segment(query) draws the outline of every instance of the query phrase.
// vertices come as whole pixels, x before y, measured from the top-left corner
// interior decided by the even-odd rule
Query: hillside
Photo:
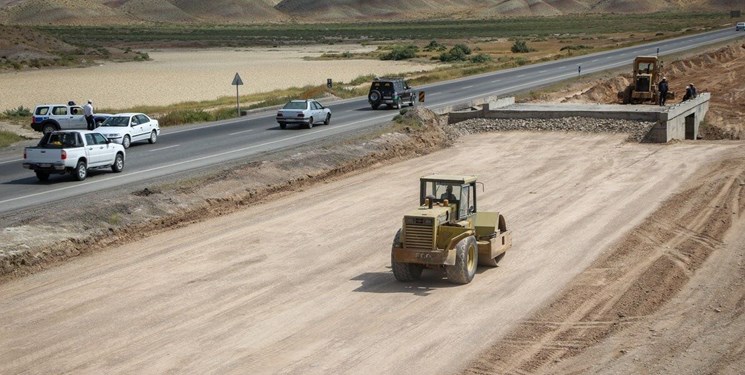
[[[0,0],[0,24],[39,25],[100,25],[165,23],[178,24],[248,24],[285,22],[289,21],[305,23],[328,22],[342,22],[352,20],[381,20],[452,18],[459,19],[511,16],[549,16],[578,13],[643,13],[663,11],[726,11],[743,7],[742,0],[498,0],[413,0],[401,1],[379,0],[213,0],[209,1],[191,0]]]

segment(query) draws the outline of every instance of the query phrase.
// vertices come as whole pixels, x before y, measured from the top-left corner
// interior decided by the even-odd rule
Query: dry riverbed
[[[239,73],[244,83],[239,89],[239,94],[246,94],[271,91],[277,89],[325,84],[328,77],[336,81],[348,82],[362,75],[375,74],[381,76],[393,74],[432,70],[439,65],[397,61],[388,61],[361,59],[357,60],[306,60],[326,53],[361,52],[374,51],[375,47],[355,45],[334,45],[330,46],[299,46],[301,47],[179,50],[161,50],[147,51],[152,61],[142,62],[108,62],[89,68],[57,69],[4,73],[0,74],[0,111],[21,106],[29,108],[41,103],[65,103],[71,99],[80,102],[92,98],[98,108],[128,108],[140,105],[165,105],[182,102],[209,100],[227,96],[235,96],[236,90],[231,84],[235,74]]]

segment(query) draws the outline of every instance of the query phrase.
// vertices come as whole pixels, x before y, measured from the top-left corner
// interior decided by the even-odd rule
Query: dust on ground
[[[64,220],[44,212],[26,212],[3,218],[3,305],[19,333],[6,335],[6,370],[66,363],[85,373],[109,369],[153,371],[223,368],[227,373],[250,362],[257,372],[297,371],[323,373],[362,370],[419,373],[533,374],[552,373],[735,373],[745,365],[740,333],[745,330],[743,317],[745,165],[742,143],[700,141],[658,145],[625,144],[623,136],[513,133],[467,135],[458,147],[400,164],[393,163],[440,149],[457,139],[433,114],[418,110],[423,126],[401,126],[378,137],[345,141],[335,147],[308,147],[226,172],[147,184],[118,201],[113,193],[101,197],[101,202],[80,211],[75,203],[57,208],[70,215]],[[401,207],[413,201],[416,187],[401,188],[398,194],[380,186],[386,197],[360,198],[374,182],[444,168],[482,175],[500,194],[484,194],[482,204],[505,212],[515,236],[515,247],[496,271],[480,271],[472,285],[453,288],[434,275],[413,286],[392,282],[385,247]],[[366,214],[382,209],[379,218],[364,217],[365,236],[361,236],[353,214],[345,209],[362,205]],[[338,241],[316,243],[317,233],[347,233]],[[489,165],[472,171],[476,149]],[[243,227],[256,225],[259,216],[269,227],[242,233]],[[279,211],[310,219],[293,225]],[[278,237],[288,225],[294,229],[290,239]],[[586,196],[605,197],[596,205],[583,201]],[[389,333],[403,329],[408,332],[403,339]],[[393,316],[408,318],[390,327]],[[721,81],[737,91],[738,81]],[[107,347],[96,344],[99,337],[107,337]],[[257,345],[264,348],[260,357],[252,354]],[[480,329],[478,334],[463,332],[468,327]],[[121,357],[128,347],[138,352]],[[342,219],[351,226],[340,231]],[[583,245],[589,232],[592,245]],[[207,352],[216,358],[193,355]],[[538,293],[546,304],[535,302]],[[54,307],[40,308],[48,300]],[[200,239],[201,232],[214,239]]]
[[[743,175],[745,151],[739,142],[682,142],[664,146],[626,142],[625,135],[509,132],[466,135],[449,148],[330,180],[312,170],[314,163],[332,163],[340,152],[294,152],[288,160],[258,164],[220,178],[211,193],[250,184],[256,173],[278,176],[299,172],[287,186],[298,186],[296,192],[260,205],[246,188],[224,196],[200,197],[207,203],[178,218],[182,228],[153,234],[137,242],[136,232],[90,256],[79,257],[58,267],[0,285],[0,315],[13,322],[0,337],[0,372],[37,371],[113,372],[330,373],[453,373],[463,368],[486,347],[525,322],[536,321],[531,315],[595,262],[603,253],[626,240],[649,216],[664,223],[649,241],[667,241],[676,248],[668,253],[675,257],[689,249],[672,240],[694,232],[703,241],[742,218],[738,214],[708,230],[698,224],[716,222],[715,210],[697,210],[730,201],[734,179]],[[472,284],[453,287],[437,272],[427,272],[418,283],[397,283],[390,272],[390,242],[403,214],[417,202],[418,177],[430,172],[477,173],[486,187],[479,197],[479,209],[503,212],[516,242],[499,267],[480,270]],[[442,129],[423,126],[341,147],[366,151],[366,165],[407,153],[405,145],[416,144],[415,152],[448,140]],[[208,192],[203,186],[188,183],[134,191],[137,198],[192,199]],[[660,305],[681,286],[681,278],[660,278],[648,288]],[[646,272],[651,262],[634,263],[625,257],[617,269],[600,269],[608,279],[632,266],[634,275]],[[107,202],[118,211],[139,215],[140,202]],[[682,213],[668,216],[666,208],[678,206],[676,192],[691,192]],[[629,317],[654,311],[620,303],[616,305]],[[600,305],[609,294],[592,295],[594,283],[583,294]],[[327,183],[303,185],[311,177]],[[666,226],[671,223],[686,223],[682,228]],[[664,217],[653,216],[659,206]],[[637,238],[646,239],[651,235],[641,232]],[[633,241],[622,249],[635,249]]]

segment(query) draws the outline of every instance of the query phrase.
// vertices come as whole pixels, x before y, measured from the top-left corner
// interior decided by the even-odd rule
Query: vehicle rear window
[[[49,111],[49,107],[45,107],[37,107],[36,111],[35,112],[36,115],[42,115],[40,116],[47,115]]]
[[[79,140],[76,133],[52,133],[49,137],[46,144],[42,145],[45,147],[50,148],[79,147]]]
[[[289,102],[282,108],[285,109],[306,109],[307,105],[306,102]]]

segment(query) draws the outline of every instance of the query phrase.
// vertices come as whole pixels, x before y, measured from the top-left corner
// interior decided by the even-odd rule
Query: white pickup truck
[[[67,131],[55,131],[44,135],[36,147],[25,147],[24,152],[23,167],[35,171],[37,178],[41,181],[47,181],[51,174],[60,174],[71,173],[79,182],[87,178],[88,168],[108,168],[117,173],[123,171],[125,156],[125,150],[122,145],[111,142],[100,133],[93,131],[85,131],[69,130]]]

